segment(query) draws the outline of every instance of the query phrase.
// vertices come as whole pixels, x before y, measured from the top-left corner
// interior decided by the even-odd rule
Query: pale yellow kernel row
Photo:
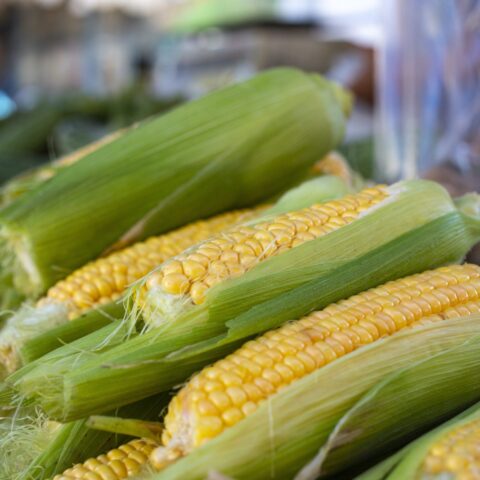
[[[154,441],[146,439],[136,439],[130,442],[110,451],[104,455],[89,459],[82,464],[78,464],[68,469],[61,474],[55,476],[53,480],[122,480],[139,474],[149,461],[149,456],[154,448],[158,446]]]
[[[378,186],[364,190],[360,193],[322,204],[316,204],[308,208],[283,214],[270,221],[260,222],[256,224],[232,227],[174,258],[149,275],[145,285],[138,293],[137,303],[142,304],[149,290],[160,289],[169,295],[187,295],[195,305],[203,303],[208,289],[230,278],[241,276],[264,260],[338,229],[356,220],[360,214],[386,198],[388,194],[385,187]]]

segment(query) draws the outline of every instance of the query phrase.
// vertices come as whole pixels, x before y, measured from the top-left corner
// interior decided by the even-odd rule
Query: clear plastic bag
[[[378,77],[377,154],[378,177],[389,181],[421,175],[442,163],[449,162],[458,172],[480,175],[480,2],[476,0],[390,0],[383,3],[383,40],[379,50]]]

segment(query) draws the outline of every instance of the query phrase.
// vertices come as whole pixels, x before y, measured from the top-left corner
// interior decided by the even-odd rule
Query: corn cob
[[[393,334],[404,328],[412,328],[430,323],[472,314],[480,311],[480,266],[466,265],[445,267],[397,280],[354,296],[266,334],[255,340],[248,342],[234,353],[198,374],[187,384],[171,402],[165,419],[164,446],[152,452],[152,463],[157,468],[163,468],[175,455],[182,456],[207,442],[255,411],[259,405],[290,384],[361,347]]]
[[[146,122],[69,166],[28,194],[15,201],[0,212],[0,235],[5,267],[13,276],[16,288],[31,298],[37,298],[56,282],[94,258],[119,241],[131,243],[171,230],[187,223],[231,209],[253,205],[282,191],[303,177],[314,162],[333,148],[343,135],[345,117],[350,105],[350,97],[342,89],[320,78],[289,69],[264,73],[240,85],[219,90],[204,98],[189,103],[153,120]],[[97,234],[100,225],[102,235]]]
[[[315,371],[278,392],[260,405],[256,411],[159,472],[152,476],[150,480],[203,480],[213,470],[239,480],[262,480],[266,478],[291,478],[297,480],[312,480],[318,478],[353,478],[359,467],[376,458],[446,417],[478,400],[478,358],[480,354],[480,314],[408,328],[358,349]],[[387,476],[388,480],[416,479],[415,475],[403,473],[396,476]],[[371,402],[385,385],[389,393]],[[372,477],[376,480],[385,479],[388,470],[383,470],[385,476]]]
[[[149,276],[144,286],[140,288],[136,302],[140,308],[147,303],[146,299],[150,293],[164,295],[166,305],[173,302],[184,305],[189,303],[199,305],[205,301],[205,296],[209,289],[222,282],[243,275],[265,260],[340,228],[351,223],[362,214],[387,198],[389,194],[385,186],[379,186],[363,190],[358,194],[325,204],[318,204],[300,211],[287,213],[267,222],[261,222],[255,225],[234,227],[193,248],[162,265]],[[173,316],[166,310],[160,310],[156,303],[153,312],[146,312],[145,319],[158,314],[164,319]],[[173,307],[173,311],[177,312],[178,308]]]
[[[54,477],[53,480],[68,480],[72,479],[91,480],[119,480],[135,476],[140,473],[145,464],[148,462],[148,457],[157,444],[154,441],[146,439],[135,439],[117,448],[110,451],[106,454],[88,460],[82,464],[79,464]]]

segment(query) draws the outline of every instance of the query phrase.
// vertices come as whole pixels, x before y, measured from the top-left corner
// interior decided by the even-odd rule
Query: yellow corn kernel
[[[448,478],[453,480],[474,479],[479,478],[480,466],[480,419],[476,419],[463,425],[453,428],[442,436],[438,441],[431,446],[425,458],[421,468],[421,472],[425,477],[438,476],[438,478]]]
[[[242,275],[262,261],[337,229],[355,220],[360,214],[359,208],[360,202],[356,200],[356,194],[335,201],[314,205],[299,211],[282,214],[271,221],[266,221],[251,225],[234,226],[202,243],[187,253],[183,253],[160,267],[157,271],[152,272],[150,276],[158,279],[147,282],[138,292],[137,303],[140,305],[147,294],[150,285],[160,285],[164,293],[173,295],[186,294],[193,304],[202,304],[208,289],[228,279]],[[385,199],[388,194],[386,188],[382,185],[365,190],[361,198],[365,207],[372,207]],[[170,274],[171,264],[182,265],[181,271],[187,280],[183,277],[177,281],[159,281]],[[203,263],[202,268],[195,266],[199,255],[208,258],[208,262]]]
[[[157,445],[153,440],[146,439],[136,439],[122,446],[96,458],[89,459],[85,462],[68,469],[61,474],[55,476],[53,480],[119,480],[128,478],[139,473],[148,462],[149,456]]]
[[[89,263],[52,287],[44,298],[37,302],[39,306],[52,303],[59,303],[67,306],[69,318],[73,319],[88,310],[117,299],[129,285],[138,280],[166,260],[193,245],[237,223],[245,222],[260,214],[266,206],[248,210],[242,210],[221,214],[206,220],[198,221],[164,235],[147,239],[130,247]],[[156,281],[169,291],[179,294],[193,290],[189,281],[205,277],[205,267],[209,261],[207,257],[197,252],[184,262],[169,262],[162,271],[162,276],[158,279],[154,278],[151,282]],[[204,290],[197,286],[192,293],[197,299],[204,296]],[[183,275],[185,272],[185,278],[172,275]]]
[[[286,386],[344,355],[402,329],[416,327],[429,322],[462,316],[466,312],[480,312],[480,266],[466,264],[441,268],[390,282],[332,305],[319,312],[315,312],[300,320],[285,325],[244,344],[240,349],[194,376],[172,401],[165,419],[165,428],[162,440],[166,449],[154,453],[151,458],[154,465],[163,465],[162,456],[174,445],[178,455],[183,455],[217,435],[252,412],[263,402]],[[203,416],[201,407],[205,401],[210,402],[219,412],[215,415]],[[427,297],[422,287],[427,281],[430,286]],[[461,463],[457,458],[456,465]]]
[[[313,169],[316,173],[328,174],[337,176],[342,179],[349,185],[352,181],[352,174],[347,162],[343,156],[339,152],[332,151],[320,160],[314,164]]]

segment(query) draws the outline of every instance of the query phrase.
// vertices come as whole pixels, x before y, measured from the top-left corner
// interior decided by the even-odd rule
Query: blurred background
[[[480,2],[475,0],[207,0],[0,0],[0,180],[4,180],[30,167],[59,158],[110,133],[219,87],[245,79],[264,69],[280,66],[292,66],[321,73],[352,89],[355,93],[356,103],[342,151],[350,162],[366,177],[389,181],[421,175],[441,180],[454,192],[478,188],[477,171],[480,164],[480,138],[476,127],[480,118]]]

